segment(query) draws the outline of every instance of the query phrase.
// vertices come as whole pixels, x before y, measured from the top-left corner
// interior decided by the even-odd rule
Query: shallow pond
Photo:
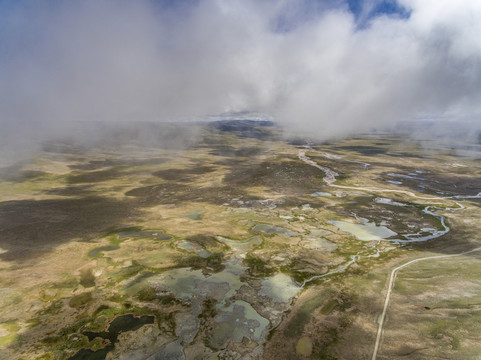
[[[99,256],[102,252],[107,251],[111,251],[116,250],[120,248],[119,245],[115,244],[113,245],[108,245],[95,248],[88,252],[88,256],[91,257],[95,257]]]
[[[73,356],[68,359],[71,360],[83,360],[88,359],[97,360],[101,360],[105,359],[107,355],[114,347],[120,333],[128,331],[135,331],[147,324],[153,324],[155,320],[155,316],[145,315],[138,317],[131,314],[124,315],[121,315],[115,318],[109,325],[108,331],[96,332],[86,331],[81,334],[85,335],[90,342],[96,338],[102,338],[109,341],[111,343],[103,348],[94,351],[90,349],[82,349]]]
[[[186,300],[190,300],[198,295],[208,295],[219,301],[223,301],[228,298],[234,295],[237,290],[243,285],[239,276],[246,270],[240,259],[232,258],[225,262],[225,270],[206,276],[199,270],[193,270],[186,268],[175,269],[167,272],[157,277],[151,279],[152,283],[158,286],[165,291],[173,293],[177,297]]]
[[[330,197],[334,196],[332,194],[328,192],[317,191],[313,193],[312,192],[311,196],[318,197]]]
[[[374,223],[372,223],[365,221],[361,223],[354,223],[343,221],[331,221],[329,222],[337,227],[341,230],[350,234],[354,236],[359,240],[364,241],[381,240],[389,238],[393,236],[397,235],[397,233],[384,226],[378,226]]]
[[[126,331],[133,331],[138,329],[144,325],[149,324],[153,324],[155,319],[154,316],[145,315],[138,317],[131,314],[123,315],[117,317],[111,322],[108,330],[110,333],[119,334]]]
[[[247,338],[252,338],[258,342],[261,338],[262,334],[269,325],[269,321],[257,313],[250,304],[242,300],[236,300],[226,307],[221,304],[217,305],[217,309],[220,313],[213,320],[219,325],[213,330],[213,335],[209,341],[211,345],[216,348],[221,348],[231,339],[237,342],[241,342],[245,336]]]
[[[192,220],[198,221],[202,220],[203,216],[202,217],[203,210],[196,210],[191,213],[187,214],[186,217]]]
[[[121,315],[117,317],[111,322],[109,326],[108,331],[100,332],[95,332],[87,331],[82,333],[91,341],[98,337],[103,338],[109,340],[113,344],[117,341],[118,335],[123,332],[129,331],[133,331],[137,330],[143,326],[147,324],[153,324],[155,320],[155,316],[145,315],[138,317],[131,314],[127,314],[125,315]]]
[[[290,301],[294,296],[296,296],[301,289],[287,274],[279,273],[275,275],[266,279],[262,280],[262,286],[259,295],[263,296],[267,296],[271,298],[274,302],[281,302],[286,303]]]
[[[407,206],[406,204],[394,201],[392,199],[386,198],[375,198],[374,201],[375,202],[379,204],[384,204],[388,205],[399,206],[403,207]]]
[[[236,342],[241,342],[244,337],[260,343],[269,324],[268,320],[260,315],[248,302],[241,300],[231,300],[242,286],[249,286],[244,277],[247,267],[243,262],[243,257],[251,248],[261,244],[263,240],[259,237],[254,237],[244,240],[234,240],[217,236],[217,240],[229,246],[232,250],[232,256],[222,264],[226,267],[222,271],[205,276],[201,270],[192,270],[188,268],[174,269],[150,278],[150,283],[160,290],[159,294],[171,293],[176,297],[191,303],[191,312],[183,315],[196,320],[202,311],[202,304],[205,299],[215,299],[217,314],[214,319],[216,325],[208,341],[211,347],[219,349],[225,347],[226,342],[232,339]],[[191,322],[192,326],[185,327],[180,323],[187,323],[179,317],[177,333],[181,342],[189,343],[197,334],[199,326],[198,322]],[[286,295],[281,293],[286,290],[279,287],[270,291],[266,290],[266,296],[272,295],[281,301],[285,300]],[[291,279],[286,275],[280,274],[288,278],[281,281],[269,280],[268,283],[287,285]],[[288,297],[293,296],[290,291]]]
[[[110,351],[114,349],[114,346],[110,345],[95,351],[90,349],[82,349],[79,351],[73,356],[68,359],[69,360],[105,360],[107,355]]]
[[[207,258],[211,256],[212,254],[206,250],[200,245],[196,243],[184,240],[182,240],[176,244],[176,246],[188,252],[197,254],[199,256],[203,258]]]
[[[401,181],[387,180],[387,182],[398,185],[401,185],[402,183]]]

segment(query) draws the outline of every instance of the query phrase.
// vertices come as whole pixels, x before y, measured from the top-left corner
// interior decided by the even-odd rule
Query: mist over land
[[[477,0],[137,0],[33,1],[0,0],[0,358],[13,360],[146,359],[263,359],[478,359],[481,352],[481,155],[481,3]]]
[[[323,139],[378,127],[389,127],[404,120],[429,119],[466,123],[473,134],[481,125],[481,4],[477,1],[431,1],[419,0],[346,2],[338,0],[319,2],[307,1],[147,1],[123,1],[104,0],[75,2],[45,1],[3,1],[0,6],[0,145],[5,157],[38,148],[38,144],[62,134],[75,135],[71,124],[80,121],[132,123],[139,121],[182,121],[226,112],[257,111],[264,113],[286,127],[304,131]],[[390,5],[392,11],[381,11]]]

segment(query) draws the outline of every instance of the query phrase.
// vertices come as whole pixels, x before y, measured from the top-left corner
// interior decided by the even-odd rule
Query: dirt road
[[[391,271],[390,280],[389,278],[388,288],[385,299],[384,306],[379,322],[376,340],[372,357],[372,360],[376,360],[380,342],[384,322],[390,298],[395,281],[397,272],[402,269],[410,265],[421,261],[452,257],[464,255],[470,253],[481,250],[481,247],[480,247],[467,251],[455,254],[433,256],[415,259],[395,268]]]

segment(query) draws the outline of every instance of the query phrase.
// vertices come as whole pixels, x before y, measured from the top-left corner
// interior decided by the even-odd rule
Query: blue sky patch
[[[363,28],[368,27],[370,21],[375,18],[384,15],[406,19],[410,17],[410,11],[393,0],[347,0],[349,9],[353,14],[355,16],[356,22],[359,28]]]

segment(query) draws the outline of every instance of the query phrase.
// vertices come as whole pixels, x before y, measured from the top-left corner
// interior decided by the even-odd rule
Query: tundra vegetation
[[[256,358],[261,359],[358,359],[371,358],[391,270],[412,259],[460,253],[480,246],[481,214],[480,147],[477,143],[463,148],[426,147],[399,132],[380,132],[326,142],[287,138],[273,123],[240,121],[196,124],[196,137],[187,125],[167,126],[172,135],[169,142],[117,136],[85,146],[67,142],[49,142],[30,160],[0,170],[0,359],[133,359],[137,358],[216,359]],[[377,355],[382,359],[477,358],[480,352],[481,254],[473,252],[461,256],[421,261],[399,271],[392,292]],[[165,125],[148,125],[161,134]]]

